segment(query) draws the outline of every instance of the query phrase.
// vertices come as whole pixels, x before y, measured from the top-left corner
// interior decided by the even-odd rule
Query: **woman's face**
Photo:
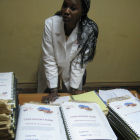
[[[81,0],[64,0],[61,11],[62,13],[63,20],[66,25],[71,26],[75,26],[80,19],[81,15],[82,15],[82,11]]]

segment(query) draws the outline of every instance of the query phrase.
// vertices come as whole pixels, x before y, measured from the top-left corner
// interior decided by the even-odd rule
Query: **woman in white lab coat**
[[[90,7],[90,0],[64,0],[62,7],[60,12],[58,12],[53,16],[45,20],[45,26],[43,35],[42,48],[42,55],[40,64],[40,68],[38,74],[38,92],[42,93],[43,92],[49,92],[50,94],[48,98],[49,101],[56,99],[58,91],[62,80],[62,88],[66,90],[65,92],[78,93],[82,89],[83,81],[83,77],[87,63],[93,59],[95,51],[98,34],[98,28],[95,22],[87,17],[88,12]]]

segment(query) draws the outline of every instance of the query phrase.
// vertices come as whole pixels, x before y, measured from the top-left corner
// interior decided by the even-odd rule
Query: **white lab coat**
[[[80,62],[80,57],[76,55],[79,51],[77,40],[78,24],[72,32],[68,39],[66,41],[66,38],[64,30],[64,25],[62,17],[58,16],[54,16],[45,20],[45,25],[43,37],[42,46],[42,54],[38,75],[38,92],[44,92],[44,91],[47,87],[50,88],[54,88],[58,87],[58,76],[61,75],[64,84],[69,91],[70,86],[71,87],[77,89],[78,89],[82,80],[83,75],[85,71],[85,66],[81,69]]]

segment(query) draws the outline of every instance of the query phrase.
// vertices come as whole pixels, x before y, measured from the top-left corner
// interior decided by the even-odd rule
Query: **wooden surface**
[[[49,94],[45,93],[47,94],[43,93],[33,93],[29,94],[25,93],[27,94],[19,93],[18,96],[18,100],[20,105],[25,104],[23,103],[34,102],[41,102],[41,100],[43,96],[47,96]],[[59,93],[60,96],[68,96],[71,94],[65,93]]]
[[[26,94],[24,93],[19,93],[18,96],[18,100],[20,105],[24,104],[25,103],[32,102],[30,101],[35,102],[41,102],[41,100],[43,96],[47,96],[49,94],[45,93],[29,93],[31,94],[27,93]],[[138,94],[135,90],[131,90],[131,92],[134,96],[139,98],[140,100],[140,94]],[[59,96],[68,96],[71,94],[67,93],[59,93]]]
[[[131,93],[136,97],[139,99],[140,99],[140,94],[136,92],[138,91],[135,90],[131,90]]]

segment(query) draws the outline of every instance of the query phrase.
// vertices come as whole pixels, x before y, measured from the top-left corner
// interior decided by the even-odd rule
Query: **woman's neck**
[[[68,36],[71,34],[76,25],[73,26],[64,24],[64,27],[65,35]]]

